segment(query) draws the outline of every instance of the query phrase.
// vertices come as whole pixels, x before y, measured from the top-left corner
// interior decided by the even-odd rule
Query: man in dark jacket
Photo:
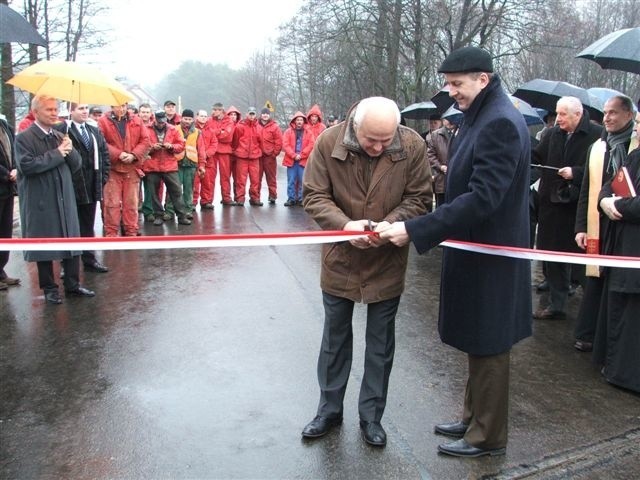
[[[0,238],[11,238],[13,229],[14,196],[16,192],[17,171],[15,165],[14,135],[5,120],[0,119]],[[19,285],[20,279],[9,277],[4,270],[9,260],[9,251],[0,251],[0,290],[6,290],[10,285]]]
[[[394,101],[382,97],[371,97],[363,100],[348,112],[346,122],[319,135],[309,159],[303,180],[304,208],[323,229],[359,231],[384,228],[391,222],[404,220],[425,213],[427,203],[431,202],[430,170],[425,158],[425,142],[415,131],[400,125],[400,112]],[[382,246],[375,235],[323,246],[321,284],[325,317],[325,322],[317,372],[320,389],[320,399],[316,416],[303,430],[302,435],[307,438],[320,437],[342,422],[344,397],[352,361],[352,318],[355,301],[367,304],[365,364],[359,399],[360,425],[365,442],[375,446],[385,446],[386,434],[380,422],[386,405],[388,383],[393,362],[395,341],[395,318],[403,288],[408,255],[408,247],[399,248],[386,242]]]
[[[443,126],[428,133],[426,137],[427,149],[427,157],[432,171],[435,197],[436,201],[436,208],[444,202],[445,194],[446,175],[447,169],[449,144],[454,136],[457,126],[446,119],[441,119]]]
[[[607,216],[601,215],[598,209],[597,200],[601,187],[613,177],[627,158],[627,154],[638,146],[638,138],[632,139],[633,127],[633,104],[630,98],[623,96],[614,96],[605,103],[603,124],[605,128],[600,139],[590,147],[587,157],[577,210],[575,225],[575,240],[579,248],[591,254],[600,254],[602,242],[600,240],[608,222]],[[584,292],[574,332],[575,336],[574,347],[581,351],[591,351],[602,292],[603,283],[598,266],[587,266]]]
[[[110,164],[108,148],[104,137],[98,128],[87,123],[89,115],[89,106],[85,104],[78,104],[72,103],[70,109],[70,120],[57,125],[56,129],[68,135],[72,142],[74,150],[79,153],[82,159],[82,167],[73,178],[81,237],[95,237],[94,227],[97,204],[103,197],[102,192],[109,176]],[[97,260],[94,251],[83,251],[81,256],[85,271],[104,273],[108,272],[108,268]]]
[[[450,53],[439,69],[445,76],[458,109],[464,113],[464,122],[450,146],[445,203],[430,214],[393,225],[380,236],[400,246],[412,241],[419,253],[424,253],[446,239],[519,247],[529,247],[529,201],[530,145],[529,134],[523,117],[512,105],[493,70],[492,59],[488,52],[476,47],[465,47]],[[507,441],[510,350],[515,343],[531,334],[530,261],[444,248],[443,257],[439,322],[439,331],[442,341],[468,354],[469,375],[464,400],[464,410],[460,421],[436,425],[435,432],[461,439],[438,446],[440,453],[464,457],[504,454]]]
[[[56,99],[48,96],[35,96],[32,102],[32,107],[36,120],[30,127],[16,136],[16,162],[18,173],[18,189],[20,200],[20,211],[22,234],[24,238],[45,238],[78,237],[80,233],[72,175],[80,170],[82,161],[80,156],[73,148],[71,139],[52,128],[58,121],[58,108]],[[36,261],[40,288],[44,291],[46,302],[53,304],[61,304],[62,300],[58,291],[58,286],[54,281],[52,260],[62,260],[65,272],[64,285],[67,295],[90,297],[96,293],[79,285],[79,264],[80,252],[60,250],[62,251],[24,251],[25,261]]]
[[[537,247],[546,250],[581,253],[575,242],[574,227],[578,201],[588,149],[600,137],[602,128],[590,122],[588,113],[576,97],[561,97],[556,106],[557,123],[533,151],[534,163],[557,168],[557,172],[546,168],[542,170],[538,192],[538,224]],[[549,305],[539,308],[533,313],[533,317],[540,320],[564,318],[571,280],[572,267],[569,263],[545,262],[545,273],[549,286]],[[584,267],[576,267],[576,276],[584,284]]]

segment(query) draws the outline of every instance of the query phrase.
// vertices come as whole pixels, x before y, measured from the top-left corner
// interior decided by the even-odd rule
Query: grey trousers
[[[469,375],[465,393],[463,417],[462,421],[469,426],[464,436],[467,443],[478,448],[489,449],[503,448],[507,445],[508,425],[510,350],[501,354],[486,356],[468,355]]]
[[[353,301],[323,292],[323,301],[325,312],[325,321],[322,342],[318,362],[318,379],[321,393],[317,414],[329,418],[342,416],[344,399],[352,362],[353,342],[352,317],[354,306]],[[369,422],[380,421],[385,410],[389,378],[392,367],[395,347],[395,318],[400,300],[399,296],[389,300],[368,304],[367,313],[365,363],[359,398],[359,415],[361,420]]]

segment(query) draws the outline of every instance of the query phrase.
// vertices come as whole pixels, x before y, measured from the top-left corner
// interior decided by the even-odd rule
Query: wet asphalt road
[[[569,319],[536,323],[534,336],[518,344],[512,354],[510,441],[506,456],[468,460],[439,456],[435,447],[447,439],[432,434],[434,423],[458,418],[466,376],[466,355],[440,343],[437,332],[440,249],[420,257],[412,250],[405,291],[397,319],[396,357],[383,424],[390,438],[386,449],[371,448],[362,441],[358,427],[357,398],[363,363],[364,308],[357,307],[354,319],[354,363],[346,398],[344,424],[324,438],[310,442],[301,440],[300,429],[314,416],[318,397],[315,369],[323,322],[319,274],[319,245],[189,250],[104,252],[98,255],[112,270],[106,274],[84,273],[84,284],[98,293],[93,299],[67,298],[62,306],[46,306],[33,266],[22,261],[21,254],[12,254],[7,273],[22,278],[22,285],[0,295],[0,479],[294,478],[327,479],[596,478],[627,479],[640,478],[640,396],[606,384],[587,355],[572,349],[572,329],[581,294],[571,298]],[[143,225],[144,234],[278,232],[318,229],[301,208],[285,208],[283,184],[277,206],[221,208],[198,213],[192,227]]]

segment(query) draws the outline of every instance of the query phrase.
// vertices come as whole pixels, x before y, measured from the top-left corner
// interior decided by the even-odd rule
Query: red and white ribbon
[[[440,243],[443,246],[479,253],[524,259],[586,265],[590,265],[631,268],[640,268],[640,258],[636,257],[601,255],[551,251],[547,250],[536,250],[525,248],[491,245],[451,240]]]
[[[119,237],[35,238],[22,238],[0,239],[0,251],[71,251],[94,250],[142,250],[167,249],[274,246],[332,243],[345,241],[372,234],[352,231],[317,231],[305,232],[242,234],[190,235],[166,236]],[[540,250],[449,240],[441,243],[441,246],[478,253],[524,259],[590,265],[630,268],[640,268],[640,257],[609,256]]]

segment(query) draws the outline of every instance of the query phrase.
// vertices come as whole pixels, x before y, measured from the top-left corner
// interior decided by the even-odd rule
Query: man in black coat
[[[34,97],[31,107],[36,119],[32,126],[16,136],[16,164],[18,172],[18,190],[20,198],[20,211],[22,234],[23,238],[55,238],[79,236],[79,227],[72,175],[81,169],[81,157],[74,150],[70,139],[52,128],[58,121],[58,107],[56,98],[42,95]],[[67,295],[90,297],[95,296],[94,292],[81,286],[79,282],[79,252],[61,250],[57,251],[24,251],[25,260],[37,262],[39,285],[44,292],[46,302],[53,304],[63,303],[53,273],[53,260],[62,260],[65,271],[64,285]]]
[[[499,77],[494,75],[490,53],[476,47],[465,47],[450,53],[439,69],[445,76],[458,109],[464,113],[464,120],[450,147],[444,204],[430,214],[394,224],[380,235],[399,246],[412,241],[420,254],[448,239],[527,248],[529,244],[529,201],[530,139],[524,118],[513,106],[503,89]],[[459,421],[436,425],[435,432],[460,439],[438,446],[439,452],[453,456],[470,457],[505,454],[507,442],[510,350],[516,342],[531,335],[530,261],[482,254],[447,247],[443,249],[439,326],[440,336],[443,342],[468,354],[469,371],[463,413]]]
[[[574,227],[578,201],[588,149],[600,137],[602,128],[590,122],[588,112],[584,110],[580,100],[574,97],[563,97],[556,103],[557,123],[533,151],[534,163],[555,167],[557,171],[542,169],[538,194],[539,195],[537,248],[547,250],[578,253],[582,252],[575,242]],[[571,281],[571,265],[567,263],[545,262],[545,273],[549,286],[549,305],[537,309],[532,316],[537,319],[560,319],[566,316],[565,310]],[[584,267],[575,267],[580,269],[580,274],[575,276],[584,284]]]
[[[623,96],[614,96],[605,103],[603,124],[605,128],[600,139],[590,147],[587,157],[577,210],[575,225],[575,240],[578,246],[589,254],[601,254],[602,238],[609,219],[599,212],[597,203],[598,195],[603,185],[610,181],[627,158],[627,154],[638,146],[638,138],[632,138],[633,128],[633,104],[630,98]],[[583,297],[578,314],[574,332],[575,338],[574,347],[581,351],[591,351],[602,293],[603,281],[598,266],[587,266]]]
[[[0,119],[0,238],[11,238],[13,227],[14,196],[16,192],[17,171],[15,167],[15,162],[14,135],[5,120]],[[4,270],[9,260],[9,251],[0,251],[0,290],[5,290],[11,285],[19,285],[20,279],[9,277]]]
[[[76,195],[80,233],[81,237],[95,237],[94,227],[97,203],[102,200],[103,188],[109,176],[110,164],[108,148],[104,137],[98,128],[87,123],[90,107],[86,104],[72,104],[70,110],[70,120],[55,126],[58,130],[68,135],[72,142],[74,150],[79,153],[82,159],[82,167],[73,177],[74,188]],[[108,273],[108,268],[98,261],[93,251],[83,251],[81,257],[85,270],[101,273]]]

